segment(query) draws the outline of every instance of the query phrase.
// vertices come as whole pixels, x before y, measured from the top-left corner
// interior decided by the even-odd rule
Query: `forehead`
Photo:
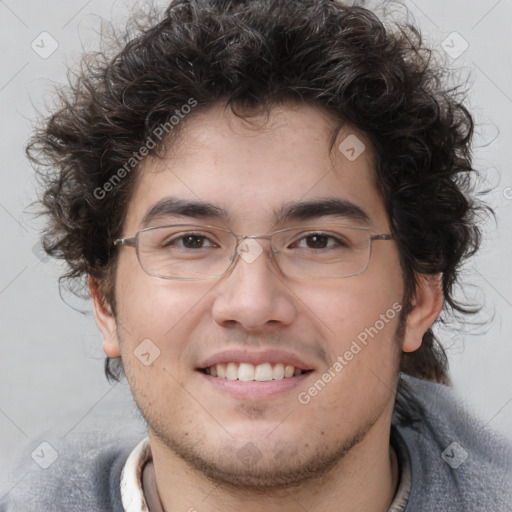
[[[386,221],[384,207],[376,186],[375,159],[370,143],[363,133],[344,123],[332,146],[332,138],[339,123],[321,109],[308,105],[285,105],[272,108],[268,115],[259,115],[246,120],[238,117],[228,108],[217,105],[205,111],[197,113],[184,121],[179,136],[164,159],[147,158],[142,162],[127,210],[125,230],[141,229],[143,221],[151,207],[166,197],[191,202],[210,204],[224,211],[232,229],[243,223],[245,229],[261,229],[276,222],[276,213],[291,204],[326,199],[340,199],[354,204],[362,209],[376,226]]]

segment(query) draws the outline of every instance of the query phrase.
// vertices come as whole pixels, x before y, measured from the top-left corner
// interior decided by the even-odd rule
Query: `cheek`
[[[401,274],[391,269],[384,272],[371,272],[369,268],[364,274],[329,283],[323,282],[319,284],[308,284],[308,288],[298,292],[302,301],[306,305],[305,314],[311,316],[312,312],[327,339],[345,341],[349,338],[355,338],[361,332],[377,323],[377,327],[385,333],[389,332],[393,333],[398,323],[398,312],[402,306],[402,285]],[[385,319],[380,320],[383,314]]]
[[[395,336],[399,322],[401,307],[401,282],[397,277],[401,273],[381,272],[375,275],[367,271],[367,273],[336,283],[310,288],[304,298],[304,302],[318,319],[317,325],[329,356],[330,366],[326,368],[324,377],[331,380],[321,402],[326,409],[341,407],[349,416],[361,414],[360,407],[369,407],[375,399],[381,404],[387,403],[397,372],[399,350]],[[359,406],[353,401],[356,395]]]
[[[207,297],[208,288],[194,283],[180,283],[175,281],[162,279],[149,275],[138,268],[133,268],[132,262],[128,262],[124,267],[120,266],[117,281],[116,297],[118,308],[118,320],[119,326],[123,331],[123,348],[125,353],[132,351],[145,339],[150,339],[157,345],[163,355],[170,353],[175,354],[185,349],[180,343],[185,343],[186,339],[183,335],[187,327],[195,324],[193,317],[200,309]],[[182,321],[187,318],[187,322]]]
[[[319,380],[328,381],[324,388],[322,382],[302,391],[309,397],[319,396],[315,406],[342,423],[348,421],[363,421],[365,414],[371,414],[392,400],[392,392],[397,374],[399,349],[395,335],[398,327],[401,308],[401,286],[383,286],[391,283],[382,277],[380,283],[372,279],[366,280],[354,277],[352,283],[344,282],[343,286],[310,288],[303,300],[310,310],[308,318],[317,317],[316,324],[328,355],[330,365],[319,372]]]
[[[179,397],[186,400],[182,387],[178,384],[189,378],[188,371],[190,364],[190,341],[199,322],[200,310],[206,300],[204,287],[187,286],[150,276],[136,276],[132,275],[128,285],[119,287],[118,298],[118,315],[121,344],[121,354],[127,378],[138,405],[147,411],[151,406],[164,400],[174,400],[181,404]]]

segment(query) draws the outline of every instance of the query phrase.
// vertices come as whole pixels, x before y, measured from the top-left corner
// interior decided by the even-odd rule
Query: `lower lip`
[[[258,399],[270,397],[294,389],[302,383],[313,373],[312,371],[288,378],[284,378],[279,380],[263,381],[248,381],[232,380],[225,378],[214,377],[198,370],[197,373],[205,379],[209,383],[214,386],[220,391],[227,393],[239,398],[250,399]]]

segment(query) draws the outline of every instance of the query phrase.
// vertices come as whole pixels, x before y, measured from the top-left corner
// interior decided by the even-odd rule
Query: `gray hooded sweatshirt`
[[[404,507],[404,512],[512,512],[512,445],[468,413],[449,387],[402,375],[400,381],[400,391],[393,418],[391,443],[404,447],[409,460],[412,481],[409,496]],[[0,490],[0,512],[123,512],[120,489],[120,473],[131,451],[147,435],[143,421],[135,412],[133,403],[119,398],[118,393],[111,394],[92,412],[82,426],[60,439],[50,433],[30,443],[5,488]],[[35,464],[39,456],[44,463]]]

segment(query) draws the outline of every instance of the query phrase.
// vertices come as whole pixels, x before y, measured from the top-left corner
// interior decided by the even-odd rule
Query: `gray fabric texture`
[[[400,425],[394,416],[392,435],[397,436],[405,443],[411,464],[412,486],[405,512],[512,512],[512,448],[509,443],[486,427],[466,410],[449,387],[401,375],[402,380],[408,385],[414,399],[424,407],[425,413],[414,426]],[[120,496],[120,473],[129,453],[146,434],[144,424],[130,400],[119,398],[119,393],[111,393],[88,417],[81,427],[61,438],[48,433],[28,445],[6,488],[0,491],[0,512],[123,512]],[[56,460],[46,469],[39,467],[30,456],[42,441],[48,442],[58,453]]]

